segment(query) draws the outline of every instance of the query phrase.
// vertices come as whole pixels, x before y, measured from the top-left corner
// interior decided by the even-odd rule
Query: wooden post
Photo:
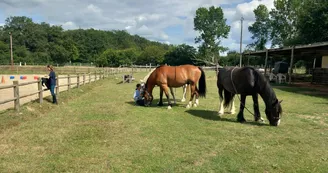
[[[71,83],[70,74],[67,75],[68,83],[68,89],[66,90],[70,91],[71,85]]]
[[[20,98],[19,93],[19,85],[18,81],[13,81],[14,88],[13,86],[14,92],[14,99],[15,97],[14,106],[15,110],[18,111],[20,110],[20,100],[19,96]]]
[[[85,85],[85,72],[83,75],[83,85]]]
[[[59,76],[60,75],[56,74],[56,94],[57,98],[59,94]]]
[[[293,71],[293,67],[294,55],[294,47],[293,45],[291,52],[291,59],[290,63],[289,76],[289,82],[287,83],[291,84],[291,76]]]
[[[38,92],[39,100],[40,105],[42,102],[43,104],[43,95],[42,82],[41,78],[39,78],[38,87],[39,94]]]
[[[266,49],[266,53],[265,64],[264,68],[265,72],[264,71],[264,75],[265,77],[267,72],[267,68],[268,54],[268,49]]]
[[[77,88],[81,87],[80,86],[80,74],[77,74]]]

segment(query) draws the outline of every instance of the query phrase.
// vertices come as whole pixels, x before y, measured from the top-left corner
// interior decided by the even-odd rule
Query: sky
[[[244,17],[243,26],[243,49],[252,42],[251,35],[248,31],[248,27],[256,20],[253,11],[260,3],[266,5],[269,9],[273,8],[273,0],[0,0],[0,25],[4,25],[6,18],[10,16],[27,16],[33,19],[34,22],[46,22],[55,25],[62,25],[63,29],[91,28],[105,30],[111,30],[115,29],[122,30],[126,30],[131,34],[137,34],[150,40],[170,44],[186,44],[197,47],[199,45],[194,43],[194,38],[199,35],[194,29],[193,21],[196,11],[199,7],[220,6],[223,10],[227,23],[231,28],[228,39],[222,39],[222,45],[232,50],[239,52],[241,23],[239,18]]]

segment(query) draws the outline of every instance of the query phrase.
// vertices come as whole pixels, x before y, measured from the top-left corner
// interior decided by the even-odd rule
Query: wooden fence
[[[314,70],[313,68],[312,75],[312,83],[315,84],[326,84],[327,86],[328,82],[328,68],[315,68]]]
[[[42,86],[42,82],[40,77],[37,81],[26,82],[24,83],[20,83],[17,81],[13,81],[13,84],[11,85],[4,86],[0,86],[0,90],[4,89],[13,88],[13,92],[14,98],[8,99],[1,101],[0,100],[0,105],[3,104],[13,101],[15,110],[18,111],[20,110],[20,99],[38,94],[38,100],[40,104],[43,102],[43,92],[49,90],[47,89],[43,89]],[[59,77],[57,73],[56,79],[56,83],[55,92],[58,97],[59,95],[59,88],[62,87],[66,87],[67,85],[67,91],[70,91],[70,89],[75,88],[71,86],[75,84],[78,89],[81,85],[83,85],[102,79],[109,76],[111,74],[107,72],[109,71],[104,71],[101,73],[96,73],[98,72],[85,74],[68,75],[64,77]],[[28,94],[22,95],[20,95],[19,88],[22,86],[28,85],[32,85],[33,84],[37,84],[38,88],[38,90]],[[60,85],[59,80],[60,79],[67,79],[67,84],[64,84]],[[72,84],[71,79],[76,77],[77,81],[73,83]],[[86,76],[88,76],[88,80],[86,80]]]

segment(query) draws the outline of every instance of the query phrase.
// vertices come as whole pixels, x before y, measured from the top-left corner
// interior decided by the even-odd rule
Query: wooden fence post
[[[70,91],[71,85],[70,86],[71,83],[70,74],[67,75],[68,83],[68,89],[66,90]]]
[[[39,98],[39,102],[40,104],[43,103],[43,95],[42,82],[41,78],[39,78],[38,85],[38,89],[39,93],[38,94]]]
[[[77,88],[81,87],[80,86],[80,74],[77,74]]]
[[[59,94],[59,76],[60,75],[56,74],[56,94],[57,98]]]
[[[19,85],[18,81],[13,81],[14,88],[13,86],[14,92],[14,99],[15,97],[14,106],[15,110],[18,111],[20,110],[20,105],[19,90]]]
[[[85,85],[85,72],[83,75],[83,85]]]

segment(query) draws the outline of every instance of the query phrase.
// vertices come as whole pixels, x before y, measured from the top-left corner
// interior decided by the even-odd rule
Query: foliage
[[[165,55],[165,58],[164,63],[175,66],[179,65],[188,64],[195,64],[195,62],[193,60],[197,53],[196,49],[194,47],[184,44],[183,44],[176,47]]]
[[[199,48],[199,52],[203,55],[204,60],[209,61],[215,62],[214,58],[218,57],[220,52],[228,50],[220,45],[222,38],[227,38],[230,31],[230,26],[226,25],[226,19],[224,18],[224,14],[221,7],[216,7],[212,6],[208,9],[204,7],[201,7],[196,10],[196,15],[194,19],[194,30],[200,32],[200,36],[196,37],[195,43],[201,43]]]
[[[7,18],[4,26],[0,28],[0,64],[9,64],[10,60],[9,47],[10,40],[8,35],[11,31],[13,39],[14,62],[44,63],[64,64],[68,62],[77,63],[94,63],[103,66],[118,66],[124,64],[146,64],[148,63],[159,64],[163,63],[165,54],[172,46],[157,42],[151,41],[137,35],[130,35],[128,32],[120,30],[106,31],[92,29],[83,29],[69,30],[65,31],[61,26],[54,25],[50,26],[49,24],[44,22],[40,23],[34,23],[31,18],[23,16],[12,16]],[[108,56],[108,49],[115,50],[115,56]]]
[[[269,13],[267,7],[264,5],[259,5],[254,11],[255,16],[256,20],[255,23],[251,26],[249,26],[248,30],[253,34],[252,39],[255,39],[255,42],[251,44],[252,48],[253,46],[255,50],[263,50],[265,47],[266,42],[267,44],[269,34],[270,26]]]

